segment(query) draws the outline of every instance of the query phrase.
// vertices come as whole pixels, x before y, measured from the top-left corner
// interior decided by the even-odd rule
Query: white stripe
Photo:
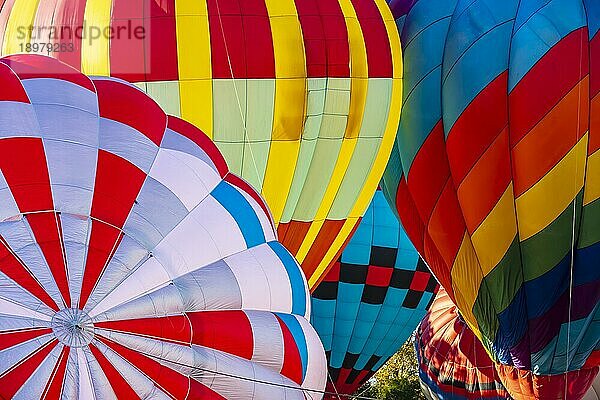
[[[154,383],[146,376],[115,352],[99,341],[95,341],[94,344],[102,353],[112,365],[123,377],[130,386],[141,399],[150,399],[171,400],[164,392],[155,387]]]
[[[89,369],[89,361],[87,357],[86,351],[82,348],[72,349],[76,350],[78,367],[79,374],[78,375],[79,378],[78,383],[78,398],[81,399],[91,400],[96,399],[95,395],[92,381]]]
[[[262,244],[244,252],[236,254],[225,259],[237,278],[243,298],[242,308],[289,313],[292,309],[291,286],[288,275],[280,259],[267,244]]]
[[[284,343],[283,336],[280,325],[275,315],[270,312],[266,312],[250,310],[245,312],[251,322],[254,343],[252,361],[264,366],[278,373],[281,372],[284,361]]]
[[[10,248],[20,259],[23,263],[32,273],[44,289],[57,305],[63,304],[59,289],[42,252],[36,240],[32,230],[26,218],[19,219],[21,220],[6,222],[0,224],[0,234],[4,239]]]
[[[78,389],[78,375],[77,352],[72,350],[69,353],[67,364],[66,372],[62,391],[61,400],[70,400],[77,399]]]
[[[195,207],[220,183],[221,179],[220,175],[208,164],[195,156],[178,151],[161,148],[151,169],[149,175],[169,188],[182,202],[186,206],[189,211]]]
[[[139,244],[127,236],[123,236],[119,245],[96,286],[92,292],[86,305],[86,309],[92,309],[111,292],[115,289],[133,272],[149,258],[150,253]]]
[[[34,372],[17,392],[12,399],[15,400],[25,400],[40,399],[42,396],[46,386],[56,365],[57,364],[61,353],[64,346],[59,343],[50,353],[36,369]]]
[[[30,354],[39,349],[52,340],[54,340],[54,336],[51,334],[46,334],[9,348],[0,351],[0,376],[4,375],[8,370],[12,369],[12,367],[26,359]]]
[[[0,309],[2,314],[6,315],[32,318],[43,321],[51,321],[51,316],[47,315],[41,313],[25,307],[21,305],[16,303],[13,299],[8,300],[4,298],[0,297]]]

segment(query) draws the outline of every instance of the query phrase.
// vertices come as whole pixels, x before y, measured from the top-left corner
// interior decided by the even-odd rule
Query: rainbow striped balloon
[[[577,389],[590,383],[600,362],[600,30],[600,3],[592,0],[509,0],[492,2],[481,0],[393,0],[390,5],[396,17],[403,45],[405,70],[404,104],[395,149],[384,179],[387,195],[396,205],[407,232],[472,329],[501,367],[505,387],[517,398],[540,397],[538,375],[556,375],[556,385],[546,386],[553,398],[577,398]],[[564,384],[567,371],[569,384]]]

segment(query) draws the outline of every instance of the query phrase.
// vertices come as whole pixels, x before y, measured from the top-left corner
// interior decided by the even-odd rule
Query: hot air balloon
[[[318,398],[325,385],[326,359],[318,337],[309,324],[310,306],[308,287],[298,264],[277,240],[273,223],[263,199],[244,181],[231,173],[217,148],[200,130],[180,119],[166,115],[157,104],[135,86],[113,78],[90,78],[51,58],[33,55],[18,55],[0,59],[0,253],[0,399],[140,399],[144,398],[177,399],[290,399]]]
[[[100,0],[54,1],[12,0],[4,3],[0,17],[0,47],[4,55],[31,50],[47,53],[46,43],[59,47],[52,55],[87,74],[118,77],[137,84],[168,111],[198,126],[217,144],[233,172],[250,182],[266,199],[278,228],[279,238],[301,263],[311,287],[315,285],[338,254],[374,194],[388,159],[399,118],[401,94],[401,60],[399,39],[392,15],[384,0]],[[146,35],[137,41],[135,35],[140,32]]]
[[[378,190],[367,211],[340,258],[312,294],[312,323],[324,344],[329,364],[329,370],[332,382],[328,382],[328,393],[352,394],[374,374],[402,345],[412,333],[428,308],[438,287],[437,282],[420,259],[383,195],[382,190]]]
[[[421,322],[416,332],[415,345],[419,367],[419,375],[423,392],[429,400],[445,399],[462,400],[472,399],[501,400],[510,398],[507,391],[501,384],[493,362],[478,339],[469,328],[444,289],[440,289],[428,312]]]
[[[451,1],[392,1],[401,33],[405,68],[404,104],[393,159],[384,179],[385,192],[396,207],[409,236],[472,329],[496,362],[504,385],[514,398],[581,399],[597,373],[600,356],[600,229],[600,127],[598,123],[600,114],[600,3],[591,0]]]

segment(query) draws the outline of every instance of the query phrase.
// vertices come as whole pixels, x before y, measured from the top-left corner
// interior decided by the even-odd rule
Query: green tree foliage
[[[358,392],[362,396],[375,398],[385,400],[418,400],[425,399],[420,389],[417,361],[412,338],[410,338],[400,349]]]

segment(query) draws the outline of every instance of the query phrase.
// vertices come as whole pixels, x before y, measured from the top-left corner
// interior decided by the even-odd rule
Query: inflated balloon
[[[136,83],[169,112],[195,124],[214,140],[233,171],[251,183],[266,199],[278,228],[280,240],[300,261],[312,288],[337,256],[375,192],[391,150],[400,112],[402,68],[399,39],[392,15],[383,0],[80,0],[74,1],[38,0],[4,0],[0,16],[0,46],[4,55],[26,51],[46,52],[51,44],[53,56],[91,75],[114,76]]]
[[[478,339],[466,324],[444,289],[440,289],[427,314],[423,319],[416,331],[415,346],[419,367],[419,375],[423,392],[429,400],[446,399],[460,400],[473,399],[503,400],[510,397],[500,381],[493,362]]]
[[[412,333],[429,306],[438,287],[437,282],[420,259],[380,190],[378,190],[367,211],[338,261],[315,290],[312,297],[312,323],[324,344],[329,364],[329,370],[335,389],[328,381],[328,391],[346,394],[352,394],[382,366],[402,345]]]
[[[395,149],[384,179],[386,192],[394,203],[411,240],[457,306],[468,325],[482,341],[493,359],[505,366],[498,369],[506,387],[516,398],[579,398],[590,384],[600,364],[600,163],[600,2],[589,0],[510,0],[506,1],[464,0],[408,0],[391,2],[400,29],[405,68],[403,108]]]
[[[307,321],[310,315],[308,287],[298,264],[277,240],[268,209],[258,194],[246,182],[229,172],[220,152],[200,130],[175,117],[168,116],[143,91],[115,78],[90,78],[51,58],[32,55],[20,55],[0,59],[0,282],[0,399],[172,398],[247,399],[305,398],[302,389],[321,390],[325,387],[326,359],[318,337]]]

